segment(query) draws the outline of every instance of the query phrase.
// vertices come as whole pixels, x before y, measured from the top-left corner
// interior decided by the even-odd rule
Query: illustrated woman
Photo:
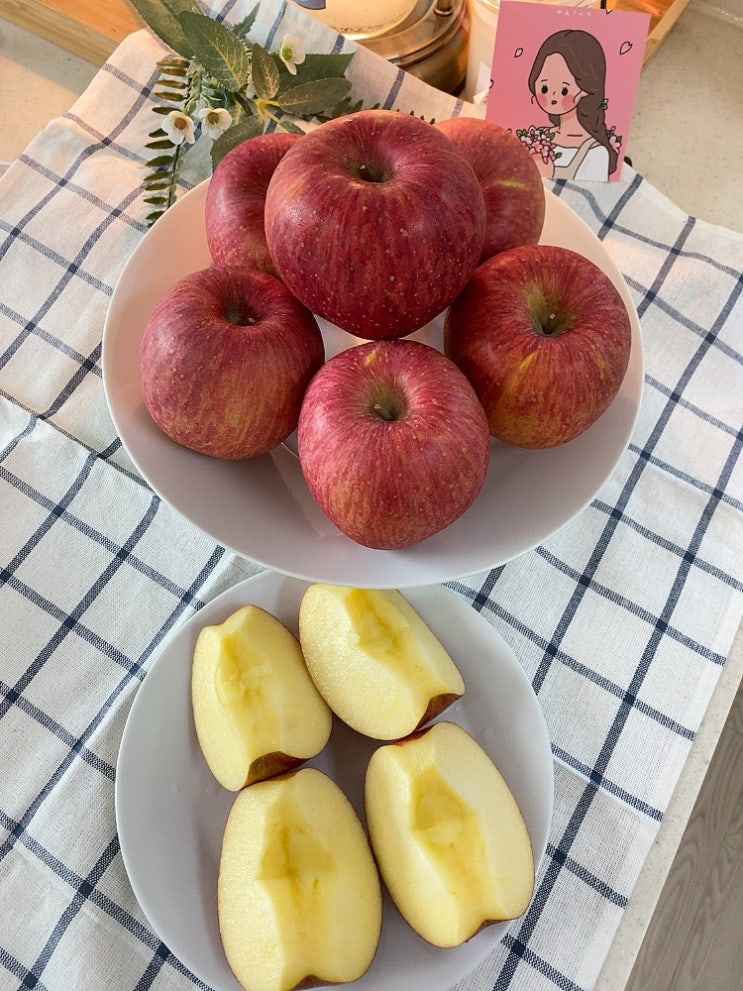
[[[551,178],[608,179],[617,167],[618,154],[605,123],[606,97],[605,93],[606,59],[600,43],[593,35],[581,30],[563,30],[550,35],[540,47],[531,70],[528,83],[534,101],[547,115],[554,129],[552,154],[535,160],[543,175]]]

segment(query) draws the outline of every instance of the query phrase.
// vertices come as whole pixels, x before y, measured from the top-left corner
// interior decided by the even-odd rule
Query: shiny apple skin
[[[144,403],[156,423],[169,438],[188,448],[220,459],[242,459],[268,452],[295,430],[306,386],[324,360],[324,342],[315,317],[299,303],[278,279],[255,268],[216,266],[184,276],[163,294],[147,321],[140,347],[140,373]]]
[[[485,408],[492,437],[521,447],[536,449],[555,447],[578,437],[602,415],[618,393],[628,366],[631,347],[631,324],[623,298],[608,276],[585,256],[564,247],[537,245],[519,247],[500,253],[479,266],[463,292],[447,311],[444,332],[444,351],[466,375]],[[552,312],[556,315],[551,327],[562,331],[545,334],[540,327]]]
[[[486,228],[480,263],[500,252],[521,245],[538,243],[543,229],[546,211],[546,200],[544,184],[538,169],[530,153],[522,142],[512,132],[490,121],[479,118],[458,117],[436,121],[436,127],[450,139],[471,164],[481,185],[486,209]]]
[[[226,154],[217,165],[209,182],[205,199],[205,226],[208,248],[215,264],[221,266],[242,264],[256,267],[275,275],[277,274],[266,243],[264,224],[264,211],[266,191],[274,170],[285,153],[302,136],[279,131],[255,136],[242,142]]]
[[[326,123],[304,136],[280,161],[268,187],[265,215],[267,244],[280,276],[306,306],[338,327],[367,340],[400,338],[421,328],[443,310],[464,286],[480,258],[485,226],[485,208],[480,186],[470,164],[434,126],[408,114],[384,110],[365,110]]]
[[[327,516],[351,539],[370,548],[389,550],[413,546],[449,526],[469,508],[482,487],[489,461],[490,441],[484,411],[467,379],[440,351],[417,341],[394,340],[359,344],[329,359],[310,384],[302,406],[297,434],[299,462],[310,491]],[[399,416],[387,420],[381,411],[389,401],[398,406]]]

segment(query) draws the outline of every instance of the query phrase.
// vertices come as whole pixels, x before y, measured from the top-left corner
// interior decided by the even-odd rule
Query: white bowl
[[[600,265],[622,294],[632,321],[632,352],[623,385],[607,412],[581,436],[558,448],[533,452],[491,441],[491,461],[483,487],[473,505],[449,527],[415,546],[397,551],[371,550],[352,541],[331,524],[310,495],[290,443],[280,445],[268,454],[241,462],[212,459],[175,444],[158,429],[143,404],[139,373],[139,344],[149,312],[166,289],[184,275],[212,264],[203,227],[207,180],[178,200],[143,238],[125,266],[110,303],[103,335],[103,381],[111,415],[122,441],[137,469],[157,494],[218,543],[244,557],[285,574],[307,580],[371,588],[404,587],[441,583],[495,567],[537,546],[589,504],[612,471],[627,445],[636,419],[643,383],[642,349],[637,314],[622,276],[591,229],[549,190],[542,242],[570,247]],[[356,338],[320,319],[328,357],[358,342]],[[441,348],[444,322],[442,314],[412,337]]]

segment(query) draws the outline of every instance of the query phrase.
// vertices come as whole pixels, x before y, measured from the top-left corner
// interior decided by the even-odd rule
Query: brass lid
[[[462,86],[466,75],[467,47],[469,32],[469,15],[467,0],[417,0],[416,5],[408,17],[395,28],[375,35],[353,36],[353,40],[433,86],[449,93],[456,93]]]

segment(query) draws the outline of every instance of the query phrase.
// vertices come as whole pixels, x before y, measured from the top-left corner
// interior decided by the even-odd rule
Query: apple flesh
[[[454,661],[420,616],[398,590],[373,590],[314,584],[308,587],[301,601],[299,619],[299,636],[308,670],[317,689],[338,717],[358,732],[378,740],[392,740],[408,735],[444,710],[465,692],[465,684]]]
[[[350,982],[362,976],[372,962],[380,936],[382,904],[379,878],[363,826],[347,798],[335,782],[316,768],[303,768],[293,773],[253,785],[238,794],[229,813],[223,837],[218,884],[218,921],[225,954],[237,980],[248,991],[291,991],[296,988]]]
[[[322,751],[329,739],[332,726],[332,713],[317,691],[307,671],[299,641],[276,617],[251,603],[236,611],[221,624],[203,627],[195,644],[192,667],[191,688],[192,707],[197,737],[206,762],[214,776],[225,789],[236,791],[255,782],[292,769]]]
[[[266,194],[265,221],[268,247],[281,278],[306,306],[335,325],[359,337],[371,340],[400,338],[418,330],[444,310],[465,284],[480,257],[485,227],[485,208],[479,183],[470,164],[436,128],[418,118],[399,112],[378,109],[360,111],[327,122],[301,138],[277,165]]]
[[[529,905],[534,889],[534,862],[529,834],[511,790],[485,750],[457,723],[442,721],[400,742],[379,747],[370,757],[365,780],[365,811],[372,846],[384,883],[403,918],[422,938],[439,947],[459,946],[488,924],[520,917]]]
[[[502,251],[521,245],[538,243],[543,229],[546,210],[546,200],[543,182],[534,160],[524,144],[510,131],[488,120],[468,116],[438,120],[435,126],[448,137],[472,165],[482,189],[486,212],[485,236],[479,263]]]
[[[623,299],[609,277],[589,259],[569,249],[557,246],[535,245],[508,249],[479,266],[463,292],[448,310],[444,330],[444,351],[468,377],[485,409],[492,437],[525,448],[540,449],[558,446],[579,436],[604,413],[620,389],[629,361],[631,346],[631,324]]]
[[[278,163],[286,152],[302,136],[281,131],[256,136],[242,142],[228,152],[217,165],[209,182],[205,202],[205,229],[208,247],[214,263],[221,266],[249,265],[276,275],[276,270],[266,244],[264,221],[265,197],[269,182]]]
[[[325,357],[323,338],[316,319],[276,277],[249,267],[214,267],[185,275],[163,294],[147,320],[140,346],[140,374],[144,404],[157,425],[173,441],[206,455],[226,459],[241,459],[263,454],[282,442],[295,430],[305,389]]]
[[[353,541],[375,549],[398,549],[411,546],[444,529],[464,513],[482,488],[490,456],[487,421],[481,405],[465,376],[439,351],[418,341],[394,340],[357,345],[330,358],[316,374],[306,392],[299,418],[297,443],[300,466],[311,494],[331,521]]]

